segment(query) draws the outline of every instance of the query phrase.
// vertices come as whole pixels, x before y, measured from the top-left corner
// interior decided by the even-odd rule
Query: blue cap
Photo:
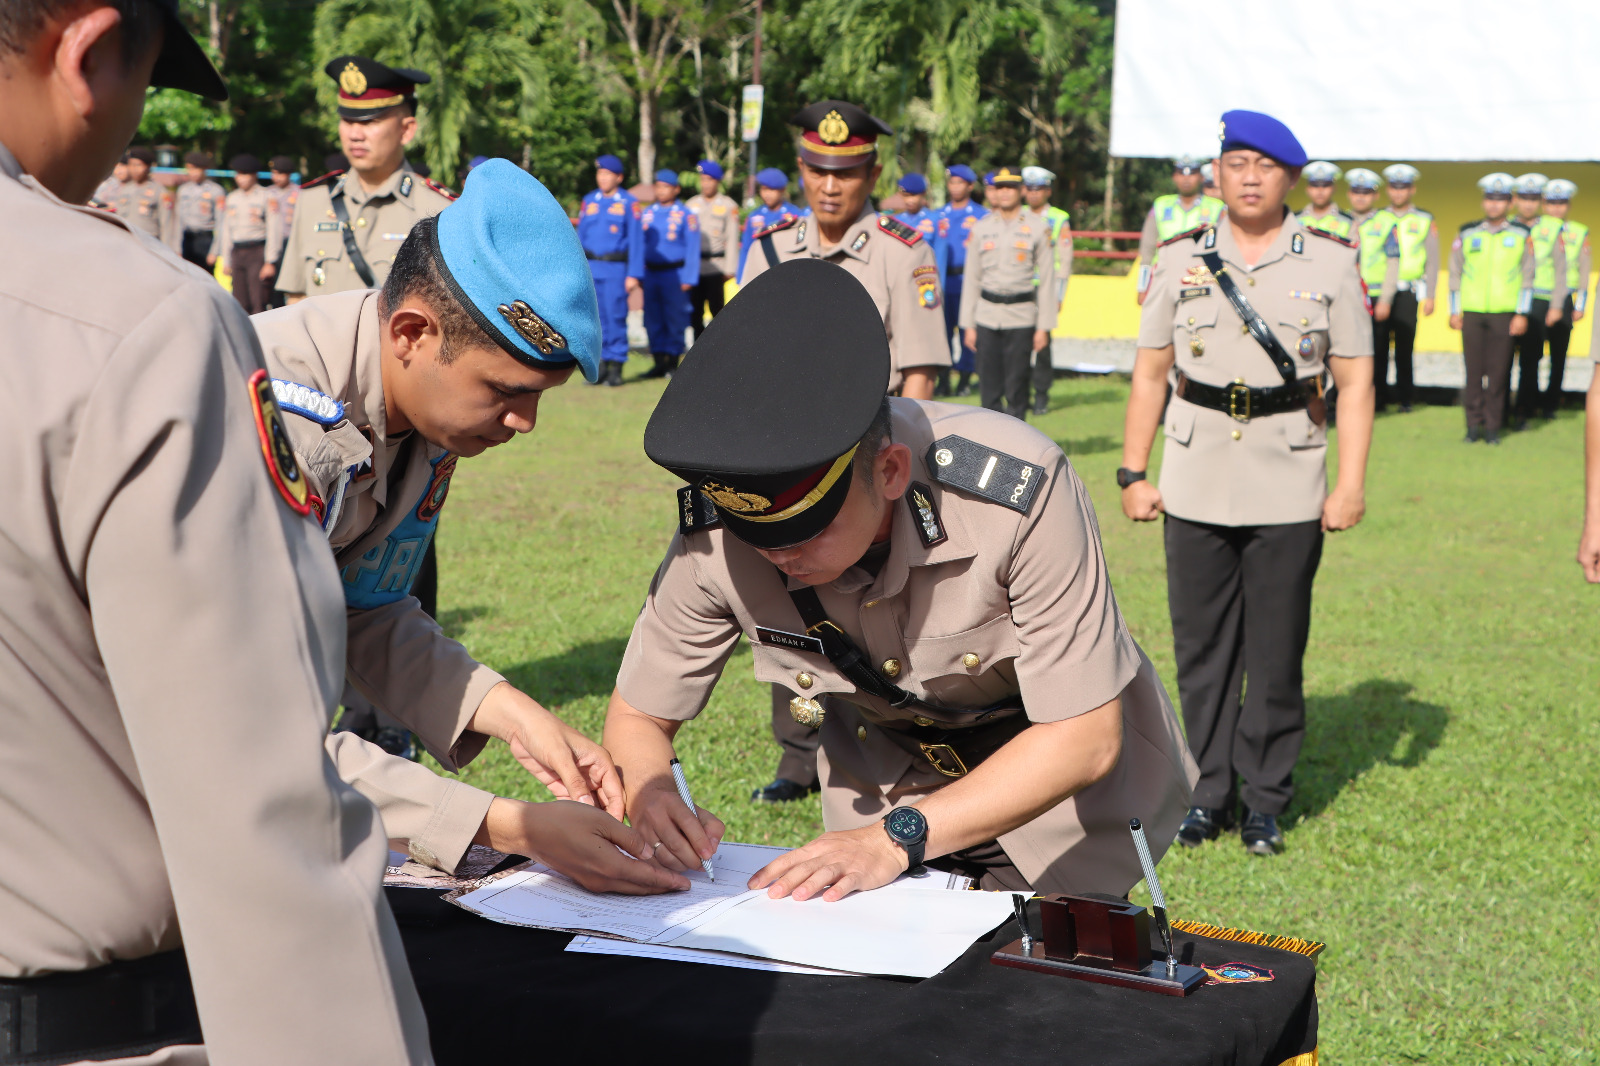
[[[997,171],[992,170],[985,173],[983,180],[985,185],[992,185],[997,172]]]
[[[469,161],[469,170],[473,169],[488,161],[489,157],[482,155],[476,155]]]
[[[654,182],[662,182],[676,186],[680,184],[680,178],[679,173],[671,169],[664,168],[656,171],[654,177]]]
[[[927,181],[923,175],[916,173],[907,173],[898,180],[898,188],[905,193],[912,195],[921,195],[927,192]]]
[[[461,197],[444,209],[423,232],[432,236],[436,258],[448,284],[479,327],[520,362],[539,370],[578,364],[588,381],[598,381],[600,344],[598,308],[592,276],[574,228],[563,207],[539,181],[508,160],[496,157],[469,171]]]
[[[721,181],[724,176],[724,168],[714,160],[704,159],[697,163],[696,169],[699,174]]]
[[[1298,140],[1284,123],[1266,114],[1244,110],[1231,110],[1223,114],[1220,126],[1221,152],[1244,149],[1257,151],[1288,167],[1301,168],[1308,162],[1308,156]]]
[[[610,171],[620,175],[625,173],[624,165],[618,156],[611,154],[606,154],[598,157],[595,161],[596,168]]]
[[[757,184],[762,187],[774,189],[787,189],[789,182],[786,173],[776,168],[767,168],[760,171],[756,176]]]
[[[977,180],[977,176],[970,166],[963,164],[956,164],[947,168],[947,175],[960,178],[972,184],[976,184]]]

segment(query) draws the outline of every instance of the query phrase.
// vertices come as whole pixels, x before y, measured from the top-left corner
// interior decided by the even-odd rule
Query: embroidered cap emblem
[[[340,74],[338,81],[341,89],[349,96],[359,96],[365,93],[368,87],[367,78],[353,62],[349,62]]]
[[[516,331],[542,354],[548,356],[566,347],[566,339],[531,309],[527,303],[517,299],[511,305],[501,304],[497,309],[510,323]]]
[[[832,145],[841,144],[848,138],[850,133],[848,125],[836,110],[831,110],[823,120],[818,124],[817,131],[818,135],[823,142]]]
[[[740,514],[753,514],[768,510],[772,505],[770,500],[758,494],[741,492],[716,481],[707,481],[701,485],[701,492],[720,508]]]

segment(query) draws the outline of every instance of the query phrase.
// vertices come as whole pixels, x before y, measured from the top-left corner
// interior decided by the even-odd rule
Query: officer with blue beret
[[[699,193],[687,200],[687,206],[697,216],[700,233],[699,276],[691,295],[690,325],[697,340],[708,321],[724,307],[727,280],[736,276],[740,241],[739,204],[721,190],[725,171],[715,160],[703,159],[696,165]]]
[[[596,189],[585,195],[580,205],[577,233],[589,266],[599,308],[602,336],[601,373],[594,383],[620,387],[628,353],[627,321],[629,293],[640,290],[644,274],[643,235],[641,224],[642,206],[621,186],[625,169],[620,158],[607,153],[596,158]]]
[[[678,172],[664,168],[654,173],[654,202],[643,210],[641,220],[644,248],[644,321],[655,366],[646,377],[671,376],[685,350],[685,331],[689,328],[691,315],[690,295],[699,280],[701,237],[699,217],[678,199],[681,190]]]
[[[1220,220],[1172,238],[1161,248],[1143,308],[1121,469],[1117,472],[1125,515],[1136,521],[1163,520],[1178,683],[1188,742],[1202,773],[1178,840],[1195,847],[1234,826],[1242,804],[1241,840],[1249,852],[1269,856],[1284,847],[1277,821],[1294,796],[1293,773],[1306,727],[1302,661],[1309,633],[1313,583],[1326,533],[1352,528],[1364,515],[1364,475],[1373,422],[1372,330],[1354,242],[1304,224],[1284,204],[1308,158],[1283,122],[1258,112],[1232,111],[1223,114],[1217,172],[1227,211]],[[1338,480],[1330,494],[1327,484],[1326,379],[1330,372],[1339,389]],[[1149,455],[1158,428],[1166,435],[1159,488],[1146,477]]]
[[[946,269],[946,251],[943,240],[939,237],[938,213],[927,206],[926,199],[928,184],[924,175],[912,172],[904,175],[896,181],[902,208],[893,216],[922,233],[924,239],[934,250],[942,288]]]
[[[742,227],[738,263],[738,277],[742,280],[745,262],[756,236],[769,228],[782,222],[800,217],[801,210],[787,199],[789,180],[785,172],[776,168],[765,168],[756,174],[757,193],[761,203],[750,212]]]
[[[562,206],[537,180],[506,159],[491,159],[470,171],[462,197],[439,215],[420,221],[400,248],[381,290],[349,291],[306,300],[253,317],[291,449],[305,478],[312,517],[322,526],[344,580],[347,676],[369,700],[416,732],[447,771],[458,771],[497,736],[511,744],[525,766],[560,795],[589,803],[535,805],[491,795],[380,750],[349,732],[331,734],[326,747],[341,775],[379,807],[389,838],[408,840],[412,858],[451,871],[473,841],[566,864],[578,879],[644,893],[674,887],[655,866],[582,841],[613,840],[634,856],[648,856],[647,843],[612,818],[622,813],[622,792],[610,756],[443,634],[411,593],[416,574],[445,504],[456,463],[533,430],[542,396],[579,370],[592,382],[601,372],[601,336],[597,304],[583,251]]]
[[[971,198],[978,181],[977,175],[969,165],[955,164],[946,169],[947,203],[938,212],[938,236],[944,247],[944,265],[941,275],[945,296],[946,334],[955,333],[959,351],[952,368],[960,376],[953,395],[966,396],[971,394],[971,379],[976,370],[976,352],[965,345],[957,328],[970,231],[977,222],[988,214],[988,210]],[[937,396],[952,396],[949,371],[942,373]]]

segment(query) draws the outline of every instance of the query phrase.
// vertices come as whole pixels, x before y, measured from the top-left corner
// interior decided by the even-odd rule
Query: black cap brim
[[[163,15],[165,26],[163,45],[152,72],[151,87],[170,88],[192,93],[206,99],[224,101],[229,98],[225,83],[207,55],[178,17],[175,4],[169,4],[170,0],[156,0],[154,5]]]

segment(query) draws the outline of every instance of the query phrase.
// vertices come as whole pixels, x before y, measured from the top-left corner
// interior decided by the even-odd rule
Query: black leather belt
[[[588,260],[607,262],[626,262],[629,258],[627,253],[618,253],[596,254],[586,250],[585,255]]]
[[[647,263],[646,266],[647,271],[656,272],[663,272],[672,271],[680,269],[684,266],[684,261],[674,261],[676,262]]]
[[[259,240],[239,241],[235,241],[231,244],[234,249],[260,247],[265,245],[265,239]]]
[[[1319,399],[1323,393],[1321,377],[1302,379],[1296,383],[1273,387],[1257,388],[1235,383],[1225,386],[1208,385],[1194,380],[1179,369],[1173,395],[1197,406],[1222,412],[1239,422],[1248,422],[1254,418],[1307,409],[1313,399]]]
[[[997,304],[1017,304],[1034,302],[1036,293],[1032,290],[1015,293],[996,293],[985,289],[980,291],[981,298],[987,302]]]
[[[0,1065],[52,1066],[88,1059],[111,1059],[141,1056],[169,1046],[204,1043],[184,952],[180,949],[129,961],[117,961],[89,970],[27,978],[0,978]]]
[[[947,267],[946,274],[947,277],[958,276],[964,274],[964,264],[959,265],[951,265]]]
[[[1032,724],[1019,703],[1012,707],[988,710],[974,715],[982,723],[966,728],[952,729],[938,724],[922,725],[912,722],[895,721],[875,723],[899,746],[913,755],[920,755],[938,772],[949,777],[962,777]]]

